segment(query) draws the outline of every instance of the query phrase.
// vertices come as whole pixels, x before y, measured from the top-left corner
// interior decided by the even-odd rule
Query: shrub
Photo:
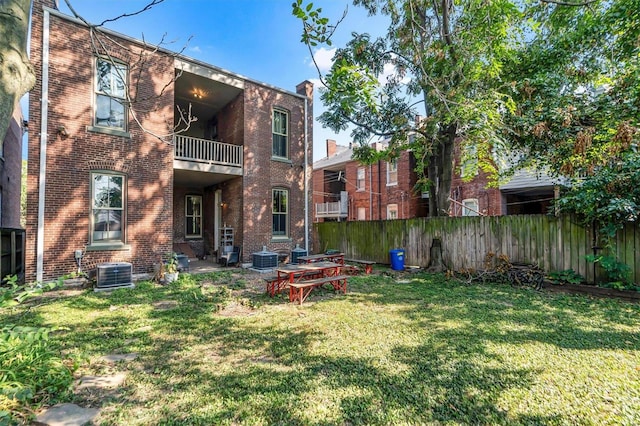
[[[0,328],[0,422],[17,422],[36,406],[66,397],[70,391],[73,379],[73,372],[75,366],[64,362],[52,348],[49,339],[50,330],[46,328],[24,327],[11,325]]]

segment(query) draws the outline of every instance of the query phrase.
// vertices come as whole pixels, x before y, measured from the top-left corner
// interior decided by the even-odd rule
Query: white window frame
[[[91,171],[90,194],[91,198],[90,221],[90,245],[119,245],[125,243],[126,218],[127,186],[127,179],[124,174],[106,171]],[[106,205],[96,205],[97,177],[117,178],[121,179],[120,206],[112,206],[112,198],[108,194]],[[100,231],[96,230],[96,218],[101,215],[107,215],[107,226],[110,226],[112,214],[116,214],[118,211],[120,215],[119,230],[113,232],[109,229]],[[103,234],[108,234],[102,238],[98,238],[99,234]],[[109,237],[108,233],[113,233],[113,236]]]
[[[398,205],[396,204],[388,204],[387,207],[387,219],[389,220],[398,219]]]
[[[478,199],[476,198],[469,198],[471,199],[466,199],[462,200],[462,216],[479,216],[478,210],[479,211]]]
[[[289,130],[290,116],[288,111],[284,109],[280,108],[274,108],[272,112],[272,156],[278,158],[289,158]],[[276,138],[284,138],[284,155],[280,152],[276,152]],[[280,128],[277,129],[276,126],[278,120],[276,120],[276,115],[284,117],[285,121],[284,131]]]
[[[289,219],[290,203],[289,190],[285,188],[272,188],[272,238],[277,239],[288,238],[289,234]],[[278,229],[276,232],[276,218],[283,215],[284,219],[284,231]],[[279,206],[278,199],[277,198],[278,194],[285,194],[285,199],[283,205]],[[279,207],[284,207],[284,211],[280,211]]]
[[[364,221],[362,220],[366,220],[366,208],[364,207],[358,207],[357,210],[357,220]]]
[[[128,86],[128,65],[105,58],[101,57],[96,57],[94,71],[95,73],[94,80],[93,117],[93,123],[94,127],[124,132],[127,132],[128,122],[127,94]],[[110,116],[98,118],[98,109],[101,102],[99,98],[106,98],[110,102],[115,102],[122,105],[122,118],[118,119],[110,109]],[[109,75],[111,93],[100,90],[100,82],[98,69],[101,63],[108,64],[111,68]],[[117,87],[119,79],[122,83],[122,88]]]
[[[202,196],[200,195],[185,195],[185,238],[202,238],[203,218],[202,209],[203,211]],[[192,229],[189,229],[189,219],[191,219]],[[189,207],[191,203],[191,215],[189,212],[190,208]],[[193,203],[197,200],[197,204]],[[196,209],[192,208],[196,206]]]
[[[356,184],[356,191],[364,191],[366,188],[366,182],[365,184],[366,176],[366,172],[365,167],[358,167],[357,169]]]
[[[398,184],[398,164],[397,159],[395,159],[387,163],[387,186],[393,186]]]

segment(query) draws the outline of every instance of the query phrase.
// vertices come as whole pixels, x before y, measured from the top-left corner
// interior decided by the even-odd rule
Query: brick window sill
[[[86,130],[90,132],[108,134],[108,135],[117,136],[128,138],[130,139],[131,138],[131,134],[129,132],[117,129],[93,126],[88,126],[87,125]]]

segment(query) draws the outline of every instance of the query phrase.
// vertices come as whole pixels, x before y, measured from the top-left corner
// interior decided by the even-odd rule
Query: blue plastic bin
[[[404,255],[405,257],[404,249],[393,249],[389,251],[391,263],[391,268],[394,270],[400,270],[400,271],[404,270]]]

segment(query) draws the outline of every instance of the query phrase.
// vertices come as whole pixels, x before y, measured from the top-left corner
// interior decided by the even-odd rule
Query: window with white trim
[[[196,195],[187,195],[185,199],[185,238],[198,238],[202,237],[202,196]]]
[[[359,191],[364,191],[365,189],[365,168],[360,166],[357,170],[356,186],[356,190]]]
[[[272,191],[272,233],[273,237],[288,237],[288,225],[289,219],[288,215],[289,207],[289,191],[281,188],[274,188]]]
[[[124,243],[125,215],[126,194],[125,189],[126,179],[124,175],[105,172],[95,172],[91,174],[91,194],[92,206],[90,222],[91,222],[91,244],[112,243]]]
[[[387,163],[387,186],[396,185],[397,185],[398,181],[398,170],[397,159],[395,159]]]
[[[272,155],[275,157],[288,158],[288,145],[289,115],[287,111],[280,109],[274,109],[273,112],[272,126],[273,142],[273,148]]]
[[[127,119],[126,97],[128,68],[126,65],[118,63],[102,58],[96,58],[96,78],[95,91],[94,114],[94,126],[126,131]]]
[[[398,217],[398,205],[396,204],[390,204],[388,205],[387,206],[387,219],[397,219]]]
[[[462,201],[463,208],[462,209],[462,216],[477,216],[479,215],[478,211],[479,209],[478,204],[478,200],[476,199],[466,199]]]

